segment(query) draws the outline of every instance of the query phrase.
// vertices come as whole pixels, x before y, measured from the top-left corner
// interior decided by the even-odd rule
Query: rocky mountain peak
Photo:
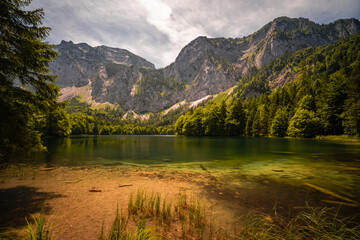
[[[334,28],[336,33],[336,37],[341,38],[345,38],[360,32],[360,21],[354,18],[350,18],[352,19],[341,19],[329,24],[329,26]]]
[[[240,79],[255,67],[260,68],[280,57],[286,56],[306,47],[328,44],[350,36],[360,31],[360,22],[356,19],[345,19],[322,25],[313,22],[305,18],[297,18],[279,17],[270,22],[256,32],[246,37],[238,38],[210,38],[203,36],[196,38],[183,48],[174,62],[165,68],[156,70],[153,64],[138,56],[124,49],[113,48],[105,46],[92,47],[84,43],[75,44],[71,42],[62,41],[56,48],[60,54],[59,58],[50,64],[50,68],[59,76],[58,84],[62,87],[76,87],[89,86],[93,100],[97,102],[109,102],[126,110],[134,110],[138,112],[155,112],[160,111],[184,100],[189,102],[198,100],[224,91],[236,85]]]

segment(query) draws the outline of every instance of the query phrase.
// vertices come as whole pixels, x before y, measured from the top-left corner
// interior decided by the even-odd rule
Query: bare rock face
[[[106,47],[107,46],[92,47],[84,43],[78,44],[62,41],[56,48],[60,54],[58,59],[50,63],[50,69],[59,76],[57,84],[61,87],[80,87],[90,84],[92,100],[100,103],[109,102],[126,110],[133,110],[137,112],[158,112],[184,100],[193,101],[222,92],[236,85],[239,79],[255,67],[259,69],[277,58],[291,54],[301,49],[312,46],[318,46],[335,42],[360,32],[360,22],[356,19],[349,19],[339,20],[326,25],[319,25],[307,19],[301,18],[292,19],[285,17],[280,17],[269,23],[253,34],[242,38],[221,38],[211,39],[204,37],[198,37],[182,49],[174,63],[162,69],[155,69],[153,64],[140,57],[133,54],[126,50]],[[273,83],[274,87],[283,85],[289,80],[285,72],[282,78]]]
[[[319,25],[305,18],[291,19],[286,17],[282,17],[276,19],[265,26],[260,30],[261,34],[253,34],[252,36],[258,40],[257,47],[254,53],[255,63],[256,67],[261,67],[269,63],[275,59],[295,52],[306,47],[317,46],[328,44],[343,39],[360,32],[360,24],[358,20],[352,19],[338,20],[327,25]],[[266,32],[265,38],[264,36],[263,32]]]
[[[108,66],[109,71],[117,69],[110,69],[113,65],[136,66],[136,67],[153,69],[155,68],[153,64],[138,56],[137,56],[126,50],[101,46],[93,48],[85,43],[75,44],[71,42],[62,41],[56,48],[59,53],[59,58],[50,63],[50,68],[54,74],[59,76],[57,83],[60,87],[73,86],[83,86],[92,81],[101,67]]]

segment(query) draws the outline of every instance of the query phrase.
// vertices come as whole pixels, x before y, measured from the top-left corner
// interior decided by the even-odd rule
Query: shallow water
[[[222,178],[231,189],[253,189],[271,183],[276,183],[278,187],[284,185],[294,187],[283,191],[295,191],[299,188],[308,188],[329,196],[328,200],[348,203],[357,205],[360,200],[360,145],[355,145],[321,141],[280,138],[253,138],[231,137],[194,137],[160,136],[77,136],[69,138],[61,139],[48,139],[46,143],[49,153],[45,156],[36,156],[38,161],[56,165],[78,166],[83,165],[94,165],[105,166],[121,164],[139,164],[146,167],[206,172]]]

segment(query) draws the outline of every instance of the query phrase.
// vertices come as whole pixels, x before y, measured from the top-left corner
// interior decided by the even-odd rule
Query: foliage
[[[17,151],[27,152],[37,150],[43,150],[42,137],[45,133],[38,128],[40,122],[51,122],[58,126],[50,126],[45,128],[62,135],[66,134],[67,130],[63,131],[58,128],[64,126],[66,129],[66,117],[62,114],[57,115],[62,123],[55,123],[58,119],[50,112],[55,109],[61,109],[61,107],[57,106],[56,99],[59,90],[57,86],[52,83],[56,80],[56,76],[49,75],[50,71],[48,67],[49,62],[57,56],[57,52],[53,51],[54,46],[42,41],[49,35],[49,28],[41,26],[44,13],[42,9],[38,9],[30,11],[21,10],[29,5],[32,1],[16,0],[5,0],[0,2],[0,16],[1,20],[0,29],[0,114],[0,155],[7,155],[12,152]]]
[[[156,121],[152,119],[148,120],[142,120],[131,117],[132,118],[124,118],[124,111],[119,108],[112,108],[108,107],[103,109],[93,109],[76,104],[75,105],[71,104],[65,108],[70,124],[70,135],[77,135],[85,134],[96,135],[153,135],[157,134],[166,135],[170,135],[174,134],[174,125],[162,125],[161,121],[167,118],[163,118],[162,120]]]
[[[52,232],[52,228],[48,222],[46,220],[42,212],[36,217],[32,215],[31,215],[33,222],[35,226],[35,230],[34,231],[33,224],[26,219],[27,224],[27,228],[26,229],[28,233],[29,237],[30,240],[46,240],[55,239],[55,237],[52,237],[53,233]]]
[[[245,133],[246,119],[246,113],[244,108],[243,105],[239,99],[236,99],[233,103],[229,108],[229,112],[226,118],[225,123],[226,132],[228,132],[230,136],[231,135],[237,136],[238,135],[242,135]]]
[[[296,137],[312,138],[318,135],[338,135],[347,134],[353,136],[360,136],[360,104],[359,100],[360,86],[360,35],[358,34],[347,39],[324,46],[307,48],[287,57],[279,59],[261,69],[251,69],[249,74],[241,79],[238,85],[228,97],[227,102],[229,106],[220,114],[221,103],[212,102],[201,110],[202,114],[194,115],[195,111],[186,114],[179,118],[175,125],[175,132],[180,135],[231,135],[264,136],[270,135],[279,137],[288,135]],[[267,82],[269,77],[278,74],[285,68],[293,70],[293,74],[297,76],[296,80],[270,92]],[[194,120],[202,124],[194,126]]]
[[[169,199],[166,195],[165,197],[160,193],[150,192],[143,190],[138,190],[135,195],[131,194],[128,204],[127,214],[123,212],[121,213],[117,210],[112,226],[106,237],[102,228],[100,239],[111,239],[115,240],[120,239],[227,239],[225,233],[220,226],[216,227],[212,219],[206,215],[205,209],[200,202],[189,198],[186,194],[182,192],[174,199]]]
[[[283,109],[278,109],[273,120],[271,125],[270,134],[271,136],[280,137],[284,137],[286,134],[288,126],[287,112]]]
[[[310,239],[358,239],[360,232],[359,226],[350,219],[339,217],[334,209],[324,208],[313,208],[309,207],[287,222],[284,218],[277,215],[273,216],[266,215],[259,213],[251,213],[246,216],[243,221],[244,222],[243,226],[237,234],[236,239],[264,239],[268,240],[285,239],[293,239],[297,240]]]
[[[315,112],[311,111],[301,108],[297,110],[295,114],[291,119],[289,123],[288,134],[293,137],[311,138],[315,137],[318,131],[317,130],[319,119],[315,117]]]

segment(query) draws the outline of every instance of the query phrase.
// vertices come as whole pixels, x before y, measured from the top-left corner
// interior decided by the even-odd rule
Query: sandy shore
[[[11,227],[25,234],[24,227],[26,223],[25,218],[31,214],[36,215],[43,209],[45,217],[54,225],[54,233],[61,239],[98,239],[103,223],[105,230],[109,228],[117,208],[126,210],[130,193],[136,193],[138,189],[144,189],[150,192],[160,192],[169,199],[176,197],[179,193],[184,192],[192,198],[201,199],[209,211],[223,225],[231,225],[242,210],[239,206],[231,206],[227,198],[237,199],[236,194],[221,191],[221,183],[213,176],[191,172],[152,170],[133,167],[120,167],[116,166],[102,167],[56,167],[44,168],[44,166],[36,167],[22,167],[26,170],[8,170],[2,173],[2,181],[0,185],[0,208],[1,212],[0,227]],[[89,192],[93,188],[102,192]]]
[[[117,208],[126,212],[130,193],[136,194],[138,190],[145,190],[149,192],[159,192],[168,199],[176,198],[180,194],[186,193],[191,198],[201,200],[207,211],[208,215],[214,216],[217,224],[229,229],[234,226],[234,222],[241,224],[240,218],[250,211],[258,211],[270,215],[274,213],[274,205],[277,213],[284,217],[302,210],[308,205],[315,207],[329,206],[326,200],[336,203],[340,200],[335,197],[305,186],[296,187],[261,178],[250,178],[246,174],[235,180],[242,185],[237,187],[231,186],[231,181],[226,181],[226,172],[217,172],[198,167],[199,170],[185,170],[185,168],[147,167],[131,164],[99,166],[90,165],[78,167],[54,166],[13,165],[5,170],[0,170],[0,229],[7,228],[16,229],[17,233],[27,234],[24,230],[26,223],[25,218],[31,215],[36,215],[43,211],[46,218],[54,227],[54,233],[61,239],[98,239],[103,225],[106,233],[113,220]],[[359,212],[359,207],[341,206],[341,214],[352,217]],[[90,192],[93,188],[100,191]],[[339,207],[335,203],[331,207]]]

